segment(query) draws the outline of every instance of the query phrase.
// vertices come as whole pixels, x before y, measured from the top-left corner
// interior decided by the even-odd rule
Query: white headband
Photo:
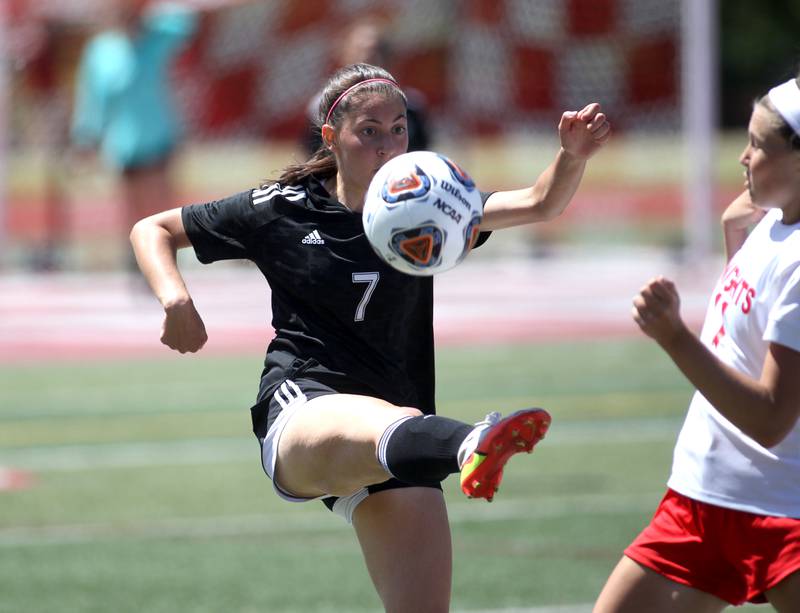
[[[774,87],[770,90],[768,95],[770,100],[784,120],[789,124],[796,134],[800,135],[800,91],[794,78],[790,80],[778,86]]]

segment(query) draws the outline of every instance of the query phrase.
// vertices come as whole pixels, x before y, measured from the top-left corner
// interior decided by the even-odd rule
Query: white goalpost
[[[6,228],[7,180],[7,149],[9,145],[8,140],[9,91],[9,72],[10,68],[4,52],[0,58],[0,269],[4,263],[6,258],[7,233]],[[6,10],[0,7],[0,41],[7,41]]]
[[[681,53],[684,178],[683,185],[683,222],[685,242],[685,254],[687,258],[698,259],[710,256],[713,250],[713,239],[716,225],[713,215],[715,169],[714,164],[716,136],[716,111],[718,99],[717,68],[717,0],[682,0],[682,45]]]

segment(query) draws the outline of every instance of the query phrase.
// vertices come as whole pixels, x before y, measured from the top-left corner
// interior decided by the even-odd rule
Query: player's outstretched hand
[[[162,327],[161,342],[171,348],[182,353],[195,352],[202,348],[208,339],[204,324],[192,301],[188,300],[165,308],[165,316]]]
[[[598,103],[590,103],[579,111],[568,111],[563,113],[558,128],[562,148],[571,155],[580,159],[587,160],[607,142],[611,133],[611,127],[606,116]]]
[[[649,281],[633,299],[632,316],[642,331],[663,346],[667,344],[686,328],[680,316],[680,298],[674,283],[660,275]]]

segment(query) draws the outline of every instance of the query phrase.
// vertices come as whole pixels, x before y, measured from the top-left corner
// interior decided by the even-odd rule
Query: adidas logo
[[[318,230],[314,230],[302,239],[301,243],[306,244],[325,244],[324,240],[319,234]]]

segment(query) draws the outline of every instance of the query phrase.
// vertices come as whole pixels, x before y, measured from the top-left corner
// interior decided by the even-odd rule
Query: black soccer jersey
[[[184,207],[182,214],[185,229],[199,260],[204,263],[227,259],[248,259],[254,262],[265,276],[271,289],[274,336],[267,351],[259,401],[303,363],[303,376],[319,379],[337,391],[375,396],[397,405],[414,407],[426,413],[434,413],[433,290],[432,278],[411,276],[392,269],[375,254],[365,236],[360,215],[347,209],[326,191],[319,181],[312,177],[299,186],[274,185],[245,192],[214,202]]]

